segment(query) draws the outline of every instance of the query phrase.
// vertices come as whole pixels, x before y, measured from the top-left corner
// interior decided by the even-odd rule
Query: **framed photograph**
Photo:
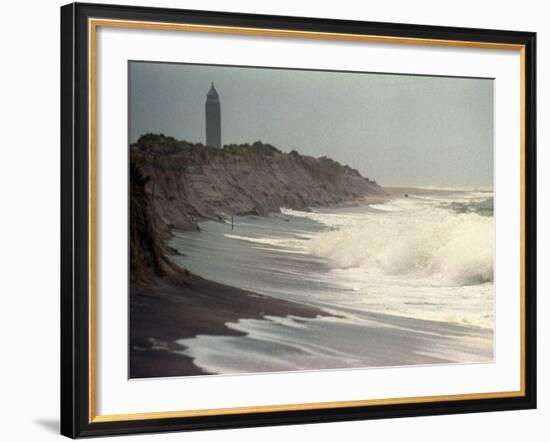
[[[72,437],[289,424],[536,408],[536,316],[535,33],[89,4],[71,4],[61,8],[61,434]]]

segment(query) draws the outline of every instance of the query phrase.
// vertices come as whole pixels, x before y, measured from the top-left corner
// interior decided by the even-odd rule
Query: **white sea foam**
[[[271,246],[276,247],[279,251],[283,252],[292,253],[308,253],[304,245],[304,241],[299,239],[288,239],[266,238],[244,236],[240,235],[228,234],[223,234],[226,238],[239,240],[248,242],[260,245]]]
[[[309,212],[296,210],[285,208],[280,208],[281,213],[285,215],[310,219],[331,228],[342,227],[348,225],[352,225],[363,218],[364,214],[342,213],[332,213],[311,211]]]
[[[377,270],[394,275],[412,274],[429,276],[437,282],[465,285],[477,284],[493,280],[493,218],[470,213],[466,214],[457,214],[451,211],[426,207],[421,210],[396,211],[377,216],[365,216],[352,224],[319,233],[307,244],[310,253],[327,259],[330,266],[336,269],[363,268],[371,271]]]

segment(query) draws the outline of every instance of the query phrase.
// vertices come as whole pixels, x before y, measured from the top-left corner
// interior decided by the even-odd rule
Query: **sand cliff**
[[[145,190],[151,197],[152,215],[156,221],[180,229],[194,228],[199,219],[223,219],[231,215],[254,214],[260,215],[279,211],[280,206],[300,210],[318,206],[329,206],[357,200],[368,195],[382,194],[382,189],[373,181],[364,177],[356,170],[325,157],[317,158],[301,155],[297,152],[283,153],[271,145],[258,142],[251,144],[226,146],[222,149],[208,147],[198,144],[193,144],[160,135],[147,134],[141,137],[131,148],[130,155],[131,163],[136,165],[146,179]]]

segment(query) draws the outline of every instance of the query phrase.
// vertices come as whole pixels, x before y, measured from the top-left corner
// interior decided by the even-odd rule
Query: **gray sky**
[[[493,80],[471,79],[252,68],[136,62],[130,62],[130,141],[134,143],[141,134],[148,132],[161,133],[192,142],[205,142],[205,125],[204,104],[210,83],[214,81],[221,103],[223,144],[252,142],[260,140],[287,152],[294,149],[303,154],[318,156],[325,155],[356,168],[363,174],[383,185],[403,185],[457,187],[493,186]]]

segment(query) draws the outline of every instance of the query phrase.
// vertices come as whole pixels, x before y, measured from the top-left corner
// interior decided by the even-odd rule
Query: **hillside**
[[[287,154],[270,145],[259,142],[252,144],[226,146],[222,149],[212,148],[197,144],[192,144],[161,135],[148,134],[141,137],[131,148],[130,159],[146,179],[145,192],[151,196],[152,216],[156,222],[180,229],[194,228],[200,219],[222,219],[231,215],[255,214],[260,215],[279,211],[280,206],[300,210],[318,206],[331,206],[357,200],[368,195],[382,194],[382,189],[373,181],[361,176],[358,171],[326,157],[317,158],[301,155],[294,151]]]

